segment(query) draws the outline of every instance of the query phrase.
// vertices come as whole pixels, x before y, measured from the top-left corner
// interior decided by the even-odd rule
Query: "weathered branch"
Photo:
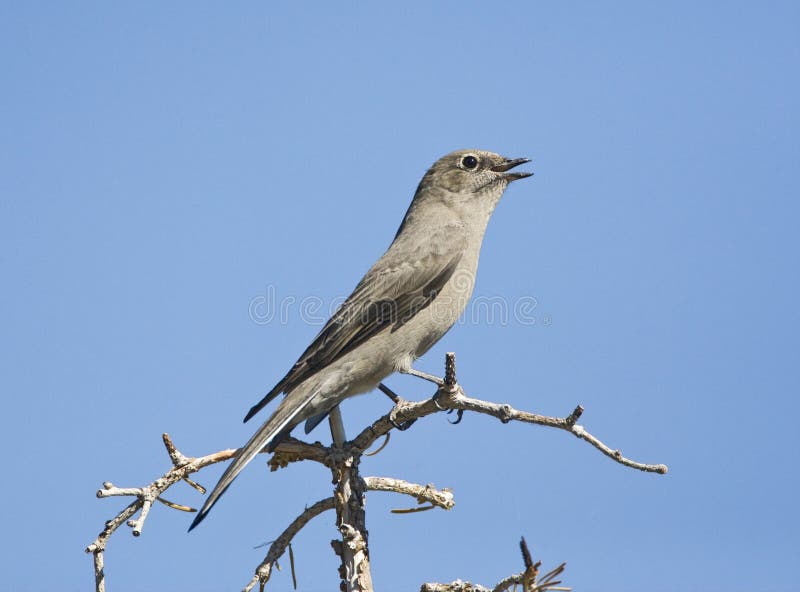
[[[361,432],[350,444],[361,450],[366,450],[379,438],[397,426],[444,410],[470,411],[495,417],[504,423],[517,421],[565,430],[586,441],[610,458],[623,465],[643,471],[664,474],[668,471],[665,464],[645,464],[624,457],[619,450],[612,449],[577,423],[584,410],[579,404],[568,416],[563,418],[546,416],[516,409],[511,406],[468,397],[455,381],[455,362],[454,354],[448,352],[445,384],[439,388],[432,398],[417,402],[412,402],[400,399],[389,413],[380,418]]]
[[[412,496],[420,503],[427,502],[432,505],[397,511],[402,512],[425,510],[435,506],[450,509],[453,504],[453,493],[386,477],[360,478],[358,467],[362,455],[380,438],[386,436],[394,429],[408,429],[416,420],[441,411],[458,411],[459,417],[466,411],[493,416],[503,422],[517,421],[565,430],[585,441],[619,464],[644,471],[662,474],[668,472],[664,464],[647,464],[625,458],[619,450],[612,449],[577,423],[584,410],[579,404],[567,417],[550,417],[516,409],[508,405],[468,397],[456,381],[455,355],[447,353],[444,380],[430,377],[437,385],[437,392],[430,399],[414,402],[403,400],[382,384],[380,389],[390,395],[395,404],[391,411],[366,428],[351,441],[344,441],[343,429],[337,443],[329,447],[318,443],[308,443],[290,437],[277,446],[268,464],[273,471],[297,461],[310,460],[320,463],[332,470],[337,488],[334,497],[318,502],[299,515],[273,544],[245,590],[250,590],[259,581],[262,587],[269,578],[273,564],[282,555],[292,538],[312,518],[328,509],[347,509],[345,520],[338,510],[337,524],[342,534],[342,541],[334,541],[334,548],[341,557],[343,552],[360,554],[368,559],[366,531],[363,521],[363,490],[391,491]],[[137,498],[105,524],[104,528],[93,542],[86,547],[86,552],[93,554],[96,588],[97,592],[105,592],[104,553],[109,538],[123,524],[130,526],[135,537],[140,535],[154,502],[158,501],[174,509],[191,512],[196,510],[162,499],[162,494],[175,483],[183,481],[204,494],[205,489],[190,479],[189,475],[209,465],[231,459],[238,450],[228,449],[200,457],[187,457],[178,451],[167,434],[163,434],[163,440],[173,467],[147,486],[136,488],[120,488],[107,481],[97,493],[97,497],[128,496]],[[427,584],[422,588],[428,592],[446,591],[489,590],[479,586],[458,580],[450,584]],[[500,592],[515,584],[530,584],[532,571],[526,567],[526,572],[505,578],[492,590]],[[563,569],[563,565],[539,580],[533,590],[559,589],[551,579]],[[352,590],[370,589],[372,584],[360,585],[356,581],[360,575],[343,573],[343,578],[350,582]]]
[[[264,559],[256,569],[253,577],[244,588],[244,592],[250,592],[259,582],[261,591],[271,576],[273,566],[283,554],[293,538],[310,520],[326,511],[334,509],[334,498],[330,497],[319,501],[304,510],[283,532],[278,538],[273,541]]]
[[[413,497],[421,504],[427,501],[431,506],[420,508],[415,508],[411,511],[418,511],[421,509],[429,509],[433,507],[439,507],[446,510],[450,510],[455,504],[454,497],[452,491],[448,489],[437,490],[430,483],[424,486],[402,480],[386,477],[366,477],[364,479],[368,490],[391,492],[404,494]],[[392,510],[396,513],[404,513],[410,510]]]
[[[330,497],[319,501],[306,509],[272,542],[264,559],[256,569],[253,577],[245,587],[243,592],[249,592],[259,583],[261,591],[271,576],[273,567],[287,549],[292,540],[309,521],[326,511],[334,509],[334,498]],[[415,498],[419,503],[428,502],[434,506],[450,510],[454,505],[453,494],[447,489],[439,490],[430,485],[421,485],[400,480],[381,477],[365,477],[364,482],[368,490],[401,493]]]
[[[331,464],[330,454],[331,449],[318,442],[312,444],[304,442],[292,437],[288,437],[278,445],[268,462],[271,472],[285,467],[290,463],[305,460],[311,460],[322,464],[330,468]]]
[[[568,592],[572,588],[560,586],[561,580],[555,580],[565,569],[565,562],[561,564],[543,576],[538,577],[541,560],[534,563],[524,538],[523,537],[520,543],[525,568],[523,572],[506,577],[492,588],[459,580],[447,584],[437,583],[426,583],[421,586],[420,592],[504,592],[513,586],[521,585],[524,592],[544,592],[550,590]]]
[[[230,459],[235,453],[236,449],[229,449],[213,453],[203,457],[195,458],[173,455],[174,446],[168,434],[163,434],[162,438],[173,462],[173,468],[147,486],[140,488],[118,488],[109,482],[105,482],[102,489],[98,490],[96,494],[98,498],[102,498],[114,496],[132,496],[138,498],[112,519],[106,522],[105,526],[94,542],[87,546],[86,553],[93,553],[103,551],[110,536],[125,522],[132,527],[134,536],[139,536],[152,504],[167,489],[181,480],[187,480],[192,486],[199,487],[186,478],[191,474],[211,464]],[[141,511],[140,517],[136,521],[129,520],[132,516]],[[193,511],[190,507],[186,511]]]
[[[105,592],[104,553],[109,538],[123,524],[130,526],[135,537],[140,535],[153,502],[159,500],[175,508],[193,512],[193,509],[161,500],[160,495],[177,482],[184,480],[195,488],[203,489],[189,479],[189,475],[211,464],[230,459],[235,453],[236,449],[229,449],[217,452],[198,458],[187,457],[177,451],[169,435],[165,433],[162,438],[173,465],[173,468],[147,486],[140,488],[119,488],[107,481],[96,494],[98,498],[117,496],[132,496],[138,498],[105,524],[104,528],[93,542],[86,547],[85,551],[94,555],[95,585],[97,592]],[[139,513],[139,518],[133,521],[132,517]]]
[[[330,456],[334,487],[334,502],[336,513],[337,527],[341,535],[341,540],[330,541],[335,553],[341,558],[340,575],[342,592],[372,592],[373,588],[371,575],[365,507],[365,498],[366,484],[359,472],[361,453],[346,445],[346,437],[340,410],[337,405],[330,413],[329,420],[333,442]]]

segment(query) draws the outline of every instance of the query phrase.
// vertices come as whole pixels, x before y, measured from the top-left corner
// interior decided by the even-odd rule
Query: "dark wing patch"
[[[250,409],[244,420],[246,422],[281,392],[288,392],[313,375],[389,327],[394,332],[431,304],[453,274],[462,256],[460,251],[433,274],[398,274],[394,277],[386,278],[380,283],[381,278],[368,273],[340,309],[335,313],[288,373],[265,397]]]
[[[328,416],[330,412],[326,412],[314,416],[306,420],[304,428],[305,433],[308,434]]]

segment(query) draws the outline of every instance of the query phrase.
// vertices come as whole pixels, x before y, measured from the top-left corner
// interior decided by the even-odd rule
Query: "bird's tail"
[[[200,523],[246,465],[256,457],[266,446],[270,446],[276,438],[302,421],[296,418],[308,405],[319,392],[315,389],[304,396],[296,391],[287,396],[269,419],[263,424],[243,447],[238,450],[232,461],[223,474],[189,528],[189,532]]]

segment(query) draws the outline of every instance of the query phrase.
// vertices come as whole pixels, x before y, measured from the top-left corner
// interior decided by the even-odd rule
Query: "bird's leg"
[[[382,383],[379,383],[378,388],[379,390],[392,400],[395,405],[401,401],[401,397],[392,391],[389,387]]]
[[[346,440],[342,416],[339,406],[337,404],[330,412],[328,416],[333,442],[336,446],[342,446]]]
[[[420,378],[426,380],[435,384],[440,387],[445,386],[444,381],[440,378],[431,374],[426,373],[415,369],[410,366],[406,368],[400,368],[399,371],[401,373],[406,374]]]
[[[389,421],[396,430],[404,431],[411,427],[415,423],[416,419],[410,420],[399,425],[394,419],[394,414],[398,406],[402,402],[402,398],[395,393],[388,387],[381,382],[378,386],[379,390],[389,397],[395,405],[390,415]]]

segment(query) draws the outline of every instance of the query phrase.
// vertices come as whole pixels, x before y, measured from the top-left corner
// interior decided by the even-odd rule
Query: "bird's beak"
[[[526,158],[518,158],[514,159],[505,159],[505,161],[490,168],[493,172],[506,173],[502,176],[510,181],[511,181],[528,177],[534,174],[531,172],[507,172],[511,169],[523,164],[530,162],[530,159]]]

